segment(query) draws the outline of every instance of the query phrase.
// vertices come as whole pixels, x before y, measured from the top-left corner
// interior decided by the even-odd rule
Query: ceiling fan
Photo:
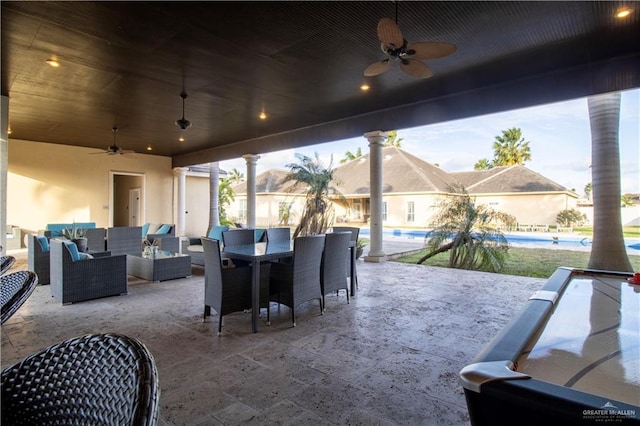
[[[396,21],[389,18],[382,18],[379,22],[377,28],[377,32],[381,45],[381,50],[388,56],[384,60],[376,62],[367,67],[364,72],[364,76],[370,77],[379,75],[385,72],[391,68],[393,62],[398,62],[401,70],[411,76],[418,78],[430,78],[433,74],[432,70],[421,60],[442,58],[455,52],[457,48],[454,44],[442,42],[416,42],[409,44],[402,34],[400,28],[397,23],[397,1],[396,4]]]
[[[116,136],[118,129],[115,125],[112,129],[114,137],[113,144],[106,149],[105,151],[99,153],[95,153],[93,154],[97,154],[120,155],[136,153],[132,150],[127,150],[123,149],[117,145],[116,140]]]

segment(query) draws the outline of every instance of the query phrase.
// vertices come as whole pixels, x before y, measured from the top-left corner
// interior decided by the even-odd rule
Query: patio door
[[[141,188],[134,188],[129,190],[129,201],[128,205],[129,221],[129,226],[138,226],[142,225],[140,222],[140,215],[141,205],[140,201],[141,193]]]
[[[109,183],[110,202],[109,207],[109,227],[135,226],[139,226],[145,222],[145,177],[143,173],[136,173],[111,171]]]

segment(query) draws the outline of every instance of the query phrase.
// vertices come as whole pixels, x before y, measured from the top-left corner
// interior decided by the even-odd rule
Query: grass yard
[[[586,268],[589,259],[590,253],[577,251],[546,249],[534,249],[515,247],[510,247],[508,257],[505,266],[501,273],[511,275],[544,278],[548,278],[558,267],[562,266],[580,268]],[[445,252],[437,255],[424,262],[423,265],[442,267],[447,267],[449,254]],[[396,259],[395,261],[406,263],[416,263],[427,251],[421,251]],[[629,259],[635,271],[640,271],[640,256],[630,254]]]

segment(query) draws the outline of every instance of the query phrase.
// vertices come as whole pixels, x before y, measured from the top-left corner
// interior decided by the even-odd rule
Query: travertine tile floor
[[[119,332],[143,340],[153,354],[158,367],[161,391],[159,424],[164,425],[348,425],[469,425],[463,390],[458,381],[458,373],[514,315],[546,280],[392,263],[373,264],[358,260],[359,292],[347,305],[345,294],[327,296],[327,312],[320,316],[318,303],[310,303],[297,310],[297,327],[291,327],[289,308],[272,306],[270,327],[262,320],[259,333],[251,333],[249,313],[237,313],[225,317],[222,337],[216,334],[217,315],[203,322],[203,269],[194,266],[191,278],[152,283],[130,277],[129,294],[64,306],[50,297],[49,286],[39,286],[22,308],[2,326],[1,365],[6,366],[33,352],[64,339],[88,333]],[[394,249],[385,245],[385,252],[392,253]]]

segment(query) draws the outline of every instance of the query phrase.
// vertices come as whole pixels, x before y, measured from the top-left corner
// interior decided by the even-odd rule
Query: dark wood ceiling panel
[[[248,152],[260,152],[358,135],[374,129],[386,130],[493,112],[505,108],[639,86],[637,32],[640,10],[623,22],[612,17],[620,3],[607,1],[497,2],[444,1],[440,2],[355,2],[351,1],[187,2],[7,2],[2,2],[2,94],[10,96],[10,124],[15,138],[103,148],[110,140],[114,122],[122,129],[118,136],[124,147],[141,152],[152,142],[155,154],[172,156],[177,165],[236,157]],[[397,5],[399,25],[407,41],[445,41],[457,44],[457,51],[448,57],[426,61],[436,75],[424,81],[402,74],[397,65],[382,75],[367,79],[361,74],[369,64],[384,59],[375,30],[381,16],[395,19]],[[181,90],[188,92],[184,115],[194,124],[184,133],[174,123],[182,114]],[[43,62],[53,55],[63,63],[56,71]],[[358,89],[365,80],[372,88],[365,94]],[[257,118],[262,109],[269,115],[267,121]],[[176,141],[182,133],[187,139],[183,144]]]

